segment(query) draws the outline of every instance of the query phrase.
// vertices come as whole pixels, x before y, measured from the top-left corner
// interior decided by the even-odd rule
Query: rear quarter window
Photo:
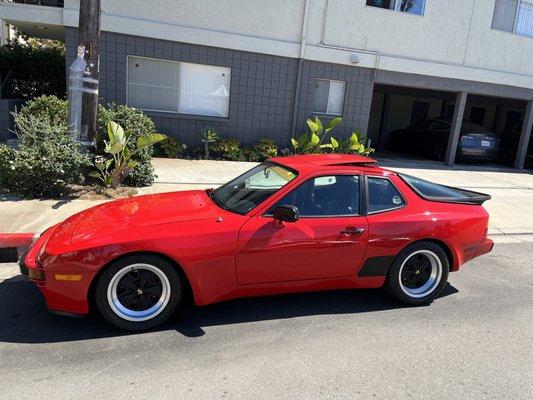
[[[410,186],[421,195],[426,197],[443,198],[454,198],[467,196],[469,192],[458,188],[450,187],[431,182],[418,178],[408,175],[401,174],[401,178]]]
[[[405,206],[405,201],[401,194],[391,181],[389,179],[385,178],[372,177],[368,176],[367,179],[368,212],[369,214],[393,210]]]
[[[468,204],[481,204],[485,201],[491,199],[490,195],[485,194],[463,189],[443,185],[427,181],[419,178],[404,174],[399,174],[400,178],[416,193],[421,197],[427,200],[434,201],[463,203]]]

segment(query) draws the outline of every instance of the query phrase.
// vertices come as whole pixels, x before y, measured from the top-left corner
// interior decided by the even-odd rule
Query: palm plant
[[[202,132],[202,141],[204,144],[204,155],[205,159],[209,159],[210,156],[209,151],[209,144],[216,142],[219,138],[219,136],[217,132],[212,128],[205,128]]]

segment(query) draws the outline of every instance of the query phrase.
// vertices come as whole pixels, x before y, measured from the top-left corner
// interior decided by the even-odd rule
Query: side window
[[[368,199],[368,213],[374,213],[382,211],[390,210],[402,207],[405,203],[404,199],[396,188],[389,179],[383,178],[367,177]]]
[[[298,207],[301,217],[332,216],[350,216],[359,215],[360,194],[359,181],[359,176],[343,175],[335,176],[323,176],[312,179],[305,182],[277,202],[275,206],[270,209],[267,214],[271,214],[274,208],[279,205],[292,205]]]

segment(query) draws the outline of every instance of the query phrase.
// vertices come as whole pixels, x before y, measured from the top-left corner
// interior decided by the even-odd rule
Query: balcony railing
[[[64,7],[64,0],[0,0],[0,2],[4,2],[21,4],[38,5],[52,7],[60,7],[60,8]]]

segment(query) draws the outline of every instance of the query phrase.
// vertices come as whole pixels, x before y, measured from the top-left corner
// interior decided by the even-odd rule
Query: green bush
[[[242,158],[242,151],[239,144],[238,140],[231,138],[220,138],[210,145],[210,150],[215,156],[217,158],[225,160],[230,160],[234,161]]]
[[[278,154],[278,147],[276,142],[272,139],[264,138],[259,140],[259,142],[253,147],[257,155],[258,161],[263,161],[269,158],[276,157]]]
[[[62,100],[55,96],[41,96],[28,102],[18,111],[13,113],[15,130],[18,136],[27,140],[31,140],[30,136],[37,138],[40,136],[43,129],[57,129],[63,133],[67,133],[68,121],[68,104],[66,100]]]
[[[133,136],[132,131],[127,132],[118,124],[114,121],[110,121],[107,128],[109,140],[104,140],[106,157],[100,160],[96,159],[94,165],[97,169],[90,172],[89,176],[99,179],[104,185],[115,189],[121,186],[126,178],[133,172],[138,165],[138,162],[134,160],[135,155],[144,149],[151,147],[155,144],[167,139],[166,135],[155,133],[147,133],[138,137],[134,144],[132,141]],[[129,149],[133,146],[133,150]]]
[[[161,142],[156,145],[156,150],[157,154],[167,158],[181,158],[184,154],[187,147],[186,145],[179,142],[176,138],[169,136],[167,139]]]
[[[15,173],[12,167],[12,163],[15,158],[16,153],[15,149],[5,145],[0,144],[0,189],[6,190],[9,188],[16,187],[16,182],[12,179],[15,178]]]
[[[63,43],[56,41],[41,41],[29,40],[24,43],[15,40],[5,45],[0,47],[0,76],[4,79],[10,74],[11,87],[6,91],[4,87],[4,94],[7,98],[30,99],[43,95],[54,95],[60,97],[65,97],[66,89],[65,48]]]
[[[107,137],[107,126],[110,121],[114,121],[124,128],[127,133],[132,135],[132,139],[129,143],[128,146],[131,151],[135,151],[135,144],[138,138],[143,135],[155,132],[155,125],[151,118],[144,114],[141,110],[124,105],[109,104],[107,108],[100,106],[98,116],[98,128],[96,138],[97,153],[104,154],[104,150],[105,146],[104,141]],[[132,159],[138,163],[137,167],[128,175],[124,183],[128,186],[138,187],[151,185],[155,179],[154,170],[151,161],[153,153],[153,146],[149,146],[136,153]]]
[[[18,149],[11,149],[3,146],[0,151],[0,186],[5,190],[28,197],[49,197],[62,195],[68,193],[69,185],[84,182],[83,172],[84,168],[89,166],[89,158],[86,154],[82,154],[78,143],[71,139],[63,127],[52,126],[36,117],[28,116],[24,119],[27,135],[20,136],[20,143]]]
[[[355,154],[367,156],[375,150],[365,146],[366,138],[362,136],[359,131],[354,131],[345,141],[339,141],[329,133],[343,120],[339,116],[331,120],[324,126],[319,118],[315,117],[314,119],[307,119],[308,131],[297,138],[290,138],[295,154],[330,153],[340,153]]]

